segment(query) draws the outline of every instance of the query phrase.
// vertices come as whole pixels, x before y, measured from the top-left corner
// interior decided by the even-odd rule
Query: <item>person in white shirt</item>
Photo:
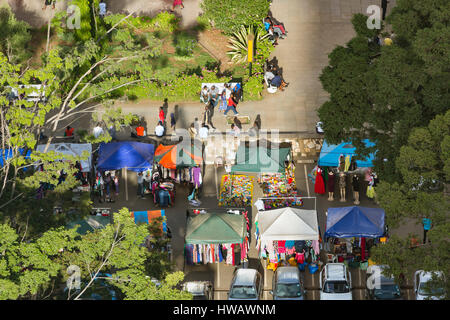
[[[103,130],[100,124],[101,123],[97,123],[96,127],[94,127],[93,132],[94,137],[97,138],[101,135],[103,134]]]
[[[209,90],[207,86],[205,85],[202,90],[201,93],[200,97],[200,101],[207,105],[209,102]]]
[[[271,81],[275,76],[272,72],[268,71],[267,71],[264,76],[264,79],[268,87],[269,86],[271,85]]]
[[[208,136],[209,127],[204,123],[203,123],[201,128],[199,130],[199,138],[203,140],[206,140]]]
[[[100,18],[104,18],[106,14],[106,3],[102,0],[101,0],[99,4],[99,14]]]
[[[165,130],[163,126],[162,127],[162,123],[163,122],[159,121],[158,124],[155,129],[155,133],[157,137],[162,137],[164,134]]]

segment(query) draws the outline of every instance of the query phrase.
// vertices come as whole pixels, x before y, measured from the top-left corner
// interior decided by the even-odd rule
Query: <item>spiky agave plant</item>
[[[248,36],[253,33],[254,36],[254,45],[257,46],[258,42],[268,37],[268,34],[263,32],[264,28],[259,28],[255,29],[252,25],[247,28],[245,26],[241,26],[241,29],[233,34],[229,39],[230,44],[226,47],[232,49],[226,53],[231,57],[231,61],[237,64],[243,63],[247,60],[248,42]]]

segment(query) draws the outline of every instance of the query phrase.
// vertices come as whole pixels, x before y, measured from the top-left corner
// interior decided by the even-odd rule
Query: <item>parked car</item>
[[[248,269],[240,268],[235,271],[231,284],[230,289],[228,295],[228,300],[260,300],[262,295],[262,278],[260,273],[255,269]]]
[[[351,276],[349,271],[345,264],[341,263],[327,263],[320,273],[319,283],[320,287],[320,300],[352,300],[351,280]]]
[[[393,276],[387,277],[382,272],[388,267],[385,265],[373,265],[368,267],[366,275],[367,275],[367,279],[366,284],[367,284],[366,293],[366,299],[373,300],[401,300],[401,292],[399,286],[395,282]]]
[[[443,283],[445,283],[445,278],[443,272],[439,271],[427,272],[423,270],[419,270],[415,272],[414,279],[414,289],[416,297],[416,300],[441,300],[445,299],[445,288],[440,284],[433,281],[433,272],[435,275],[435,279],[443,279]]]
[[[281,267],[277,268],[273,278],[272,289],[273,290],[269,292],[273,295],[273,300],[304,300],[305,292],[303,279],[300,273],[298,268],[293,266],[286,267]]]
[[[193,295],[193,300],[213,300],[213,286],[211,281],[191,281],[183,284],[182,289],[189,292]]]

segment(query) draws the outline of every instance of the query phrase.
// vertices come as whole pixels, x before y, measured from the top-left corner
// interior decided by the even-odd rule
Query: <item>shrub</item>
[[[182,32],[177,34],[174,37],[174,42],[176,53],[177,56],[184,57],[189,57],[193,55],[193,51],[196,46],[196,38],[190,35],[185,32]]]
[[[249,26],[261,24],[263,20],[267,15],[269,10],[269,2],[266,0],[204,0],[201,4],[201,8],[204,13],[204,19],[213,21],[215,27],[223,31],[227,34],[231,34],[238,31],[241,25]]]
[[[227,54],[231,56],[231,60],[235,63],[243,63],[247,60],[248,50],[248,36],[253,35],[255,40],[254,41],[255,46],[257,47],[259,42],[263,41],[264,39],[268,37],[268,33],[267,33],[260,28],[255,29],[252,25],[247,28],[245,26],[241,26],[241,30],[233,34],[229,40],[231,44],[227,46],[232,49]]]
[[[156,16],[152,19],[150,25],[157,31],[169,32],[171,33],[177,30],[180,19],[173,14],[166,12],[161,12]]]
[[[262,97],[262,91],[264,90],[263,79],[263,75],[261,74],[256,74],[258,75],[253,75],[244,85],[243,91],[244,99],[245,100],[260,100]]]

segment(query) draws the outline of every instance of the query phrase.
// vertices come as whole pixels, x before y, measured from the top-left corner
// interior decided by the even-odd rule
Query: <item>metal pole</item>
[[[125,168],[127,167],[123,168],[124,172],[125,182],[125,189],[126,201],[128,201],[128,193],[127,178],[127,168]]]

